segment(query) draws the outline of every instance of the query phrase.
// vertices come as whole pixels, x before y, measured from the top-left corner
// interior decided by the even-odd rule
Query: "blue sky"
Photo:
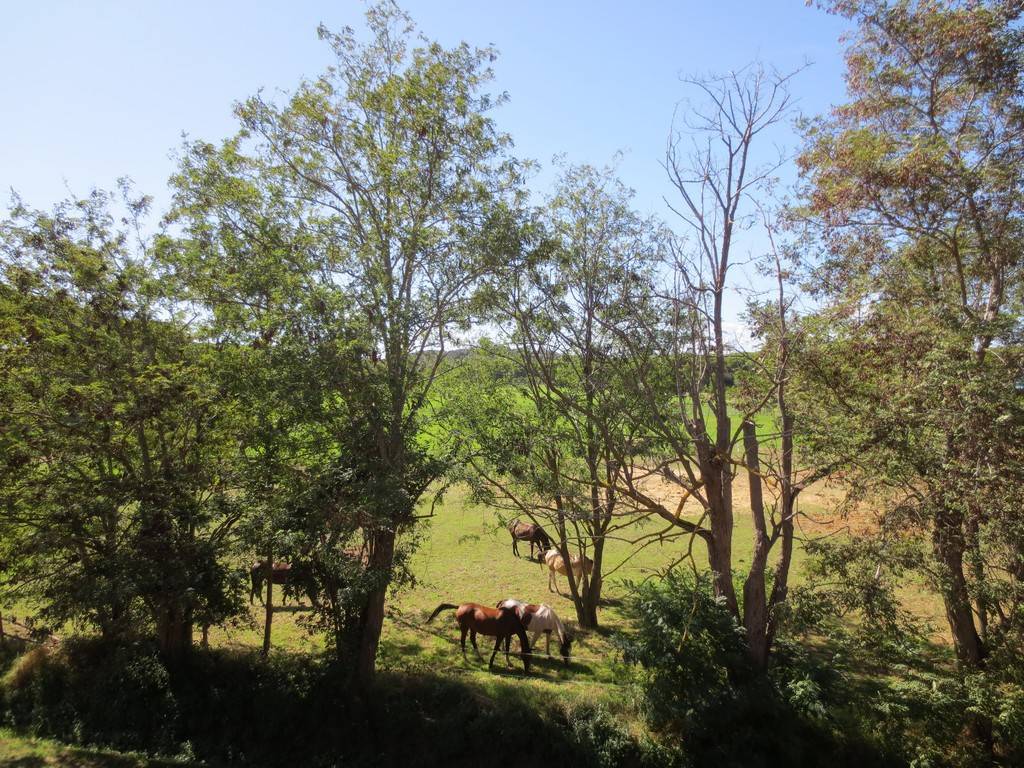
[[[31,206],[48,207],[69,193],[84,194],[94,187],[111,188],[118,177],[129,176],[162,207],[180,135],[215,140],[233,133],[232,103],[263,88],[268,92],[291,89],[302,77],[315,77],[329,62],[329,50],[316,39],[316,24],[360,26],[365,6],[361,0],[195,1],[54,0],[35,2],[0,0],[0,85],[5,113],[0,121],[0,193],[14,188]],[[817,114],[843,98],[841,35],[845,23],[795,0],[646,1],[642,2],[406,0],[403,4],[427,36],[448,43],[494,44],[499,50],[494,88],[509,93],[510,101],[496,115],[502,129],[514,136],[517,154],[549,166],[552,155],[563,152],[570,161],[606,164],[621,150],[618,173],[635,190],[638,209],[670,218],[661,196],[670,194],[660,163],[675,104],[687,95],[678,74],[730,71],[756,58],[786,70],[813,62],[793,83],[801,111]],[[551,177],[543,172],[533,182],[542,192]],[[796,136],[782,135],[785,145],[796,147]]]

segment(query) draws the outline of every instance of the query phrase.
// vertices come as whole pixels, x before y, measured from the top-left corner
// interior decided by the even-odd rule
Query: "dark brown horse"
[[[312,570],[306,563],[296,563],[274,562],[271,569],[271,580],[274,585],[283,585],[282,596],[282,604],[286,604],[289,592],[296,587],[312,599],[315,592],[315,584],[311,581],[313,577]],[[264,602],[264,592],[267,575],[267,560],[253,563],[250,569],[250,605],[255,597]]]
[[[530,647],[523,623],[514,607],[493,608],[474,603],[466,603],[460,605],[441,603],[426,622],[430,623],[442,610],[454,609],[461,633],[460,643],[464,656],[466,651],[465,640],[468,632],[473,647],[480,656],[476,641],[477,634],[495,637],[496,642],[487,667],[492,667],[494,659],[503,641],[505,641],[506,664],[509,665],[509,640],[513,634],[519,637],[523,654],[524,671],[528,674],[530,663]]]
[[[518,541],[529,541],[531,546],[530,559],[534,559],[534,551],[535,545],[541,554],[552,546],[552,540],[539,524],[521,522],[518,518],[513,520],[507,525],[512,538],[513,553],[519,557]]]
[[[314,606],[322,587],[329,593],[343,587],[345,582],[344,577],[340,579],[334,569],[323,567],[315,557],[299,556],[290,562],[274,562],[271,571],[272,583],[282,585],[283,603],[286,603],[289,594],[307,597]],[[250,565],[250,605],[257,596],[262,604],[267,572],[267,561],[263,560]],[[364,547],[350,546],[342,549],[343,560],[347,560],[350,566],[365,570],[369,563],[368,553]]]
[[[250,570],[250,604],[253,604],[254,598],[258,598],[262,604],[265,581],[267,577],[267,560],[252,563]],[[271,569],[271,583],[278,585],[282,585],[288,582],[291,570],[291,564],[282,562],[274,562]]]

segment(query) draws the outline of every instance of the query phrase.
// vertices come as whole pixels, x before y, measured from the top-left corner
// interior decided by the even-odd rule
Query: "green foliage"
[[[175,725],[180,710],[170,688],[169,675],[154,646],[137,643],[112,645],[80,640],[65,643],[58,653],[39,648],[25,656],[5,677],[3,689],[3,714],[6,724],[38,734],[45,734],[72,743],[88,744],[101,743],[120,749],[133,749],[159,753],[177,752]]]
[[[254,96],[237,106],[240,132],[218,146],[199,141],[184,147],[170,220],[182,226],[185,237],[165,252],[186,292],[209,311],[209,336],[231,346],[250,345],[255,354],[240,351],[236,392],[251,419],[244,436],[251,468],[245,479],[246,493],[256,506],[245,536],[252,549],[307,560],[319,582],[316,626],[330,631],[340,651],[343,624],[354,624],[361,676],[370,677],[383,618],[386,587],[401,581],[403,551],[397,537],[414,529],[418,502],[446,467],[446,456],[431,453],[435,445],[420,436],[432,426],[431,391],[444,363],[444,352],[468,325],[474,289],[499,253],[508,212],[516,203],[520,173],[506,153],[510,142],[488,114],[498,101],[486,93],[494,51],[461,44],[450,49],[415,37],[411,19],[392,2],[381,2],[367,10],[368,40],[358,39],[353,29],[318,31],[334,52],[334,64],[317,79],[300,83],[281,105]],[[359,546],[367,560],[357,588],[342,552]],[[341,593],[363,605],[340,605]]]
[[[672,570],[660,583],[638,585],[627,607],[635,623],[635,631],[620,638],[626,660],[641,666],[642,707],[654,729],[663,739],[679,740],[693,765],[743,766],[813,764],[827,754],[834,765],[888,765],[894,752],[880,748],[869,730],[842,727],[855,722],[841,720],[840,708],[847,704],[843,680],[797,647],[782,640],[766,675],[751,667],[742,628],[720,600],[713,597],[707,578],[696,580],[684,571]]]
[[[39,603],[43,617],[58,628],[70,620],[95,627],[110,637],[152,623],[169,648],[183,643],[193,615],[217,620],[237,609],[237,587],[220,558],[238,513],[231,495],[230,438],[231,408],[216,383],[214,355],[195,340],[163,294],[150,246],[137,235],[148,201],[131,199],[125,187],[123,204],[127,218],[119,225],[115,199],[102,193],[62,204],[50,215],[18,206],[0,227],[0,361],[4,374],[0,388],[0,408],[7,414],[0,424],[0,559],[10,564],[0,590]]]
[[[736,684],[745,671],[744,633],[734,618],[710,593],[705,582],[694,583],[692,577],[678,570],[668,571],[661,585],[640,585],[630,608],[636,627],[635,636],[624,636],[624,657],[627,662],[639,664],[646,670],[645,688],[645,705],[652,723],[658,730],[685,737],[704,727],[714,713],[725,710],[736,702]]]
[[[925,556],[923,543],[914,537],[884,539],[873,535],[832,540],[824,539],[806,542],[805,581],[793,590],[788,608],[787,629],[794,634],[820,632],[831,638],[849,635],[848,639],[873,654],[885,653],[887,649],[900,653],[920,642],[926,634],[920,622],[903,605],[897,590],[907,575],[922,566]]]
[[[646,766],[668,768],[687,764],[681,751],[648,740],[639,742],[623,729],[615,717],[600,705],[583,704],[570,709],[567,714],[567,727],[588,763],[601,768],[618,768],[622,766]]]
[[[495,765],[524,766],[550,761],[573,766],[651,766],[678,763],[678,756],[649,742],[638,742],[603,710],[584,706],[564,711],[554,704],[537,707],[509,685],[495,701],[459,683],[433,678],[384,678],[364,697],[344,682],[349,672],[321,658],[276,656],[265,662],[250,654],[196,653],[166,664],[146,646],[112,648],[92,642],[79,642],[54,655],[40,654],[29,658],[5,679],[1,713],[6,722],[39,735],[57,736],[74,744],[84,742],[175,754],[184,751],[196,759],[221,764],[269,766],[308,765],[479,765],[481,759]]]

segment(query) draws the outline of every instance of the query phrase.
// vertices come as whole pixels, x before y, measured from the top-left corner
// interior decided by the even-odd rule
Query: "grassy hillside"
[[[464,660],[458,646],[458,632],[451,612],[442,613],[430,626],[424,623],[430,612],[441,602],[477,602],[490,605],[508,597],[551,604],[563,619],[575,623],[574,609],[569,598],[549,592],[547,570],[526,558],[530,547],[520,545],[521,557],[513,556],[510,538],[491,509],[471,503],[464,488],[451,491],[420,530],[422,540],[411,564],[418,583],[391,598],[381,646],[381,669],[395,671],[422,671],[455,676],[487,688],[500,681],[521,677],[521,666],[517,660],[507,672],[502,655],[496,659],[495,674],[488,671],[486,661],[493,646],[485,639],[479,640],[483,661],[470,652]],[[603,700],[613,707],[622,702],[621,687],[627,677],[612,635],[626,624],[621,605],[628,592],[627,583],[647,579],[681,558],[687,550],[688,539],[680,538],[650,545],[634,554],[635,547],[624,540],[609,541],[606,558],[605,604],[600,614],[602,629],[597,632],[577,632],[573,664],[568,670],[556,661],[541,660],[528,680],[521,681],[543,695]],[[826,516],[840,491],[822,487],[810,489],[801,505],[803,536],[837,535],[870,523],[866,519],[844,520]],[[319,638],[310,638],[301,626],[302,612],[275,614],[273,635],[275,648],[293,650],[321,648]],[[262,612],[257,604],[252,611],[251,624],[210,630],[212,644],[258,648],[262,638]],[[740,573],[749,561],[752,531],[743,503],[747,493],[745,477],[736,479],[737,528],[734,549],[734,565]],[[940,608],[932,596],[908,592],[908,603],[920,613],[938,619]],[[700,569],[707,568],[703,544],[698,540],[693,543],[693,564]],[[800,583],[804,553],[799,546],[794,558],[794,582]],[[651,521],[642,531],[649,532],[663,527]],[[642,530],[626,530],[622,537],[634,538]],[[559,578],[560,589],[567,591],[565,579]],[[687,506],[687,514],[696,515],[696,510]]]

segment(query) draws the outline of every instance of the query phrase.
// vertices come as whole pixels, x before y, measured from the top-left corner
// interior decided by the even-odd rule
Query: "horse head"
[[[525,673],[529,674],[531,648],[526,633],[524,621],[521,619],[517,607],[508,605],[501,605],[498,609],[499,613],[499,619],[503,622],[507,622],[512,629],[512,632],[518,636],[520,640]]]
[[[565,666],[569,666],[570,662],[571,647],[574,639],[574,635],[571,630],[566,628],[562,633],[560,637],[560,653],[563,659]]]
[[[538,526],[536,534],[539,543],[546,549],[550,549],[553,545],[553,541],[542,527]]]

